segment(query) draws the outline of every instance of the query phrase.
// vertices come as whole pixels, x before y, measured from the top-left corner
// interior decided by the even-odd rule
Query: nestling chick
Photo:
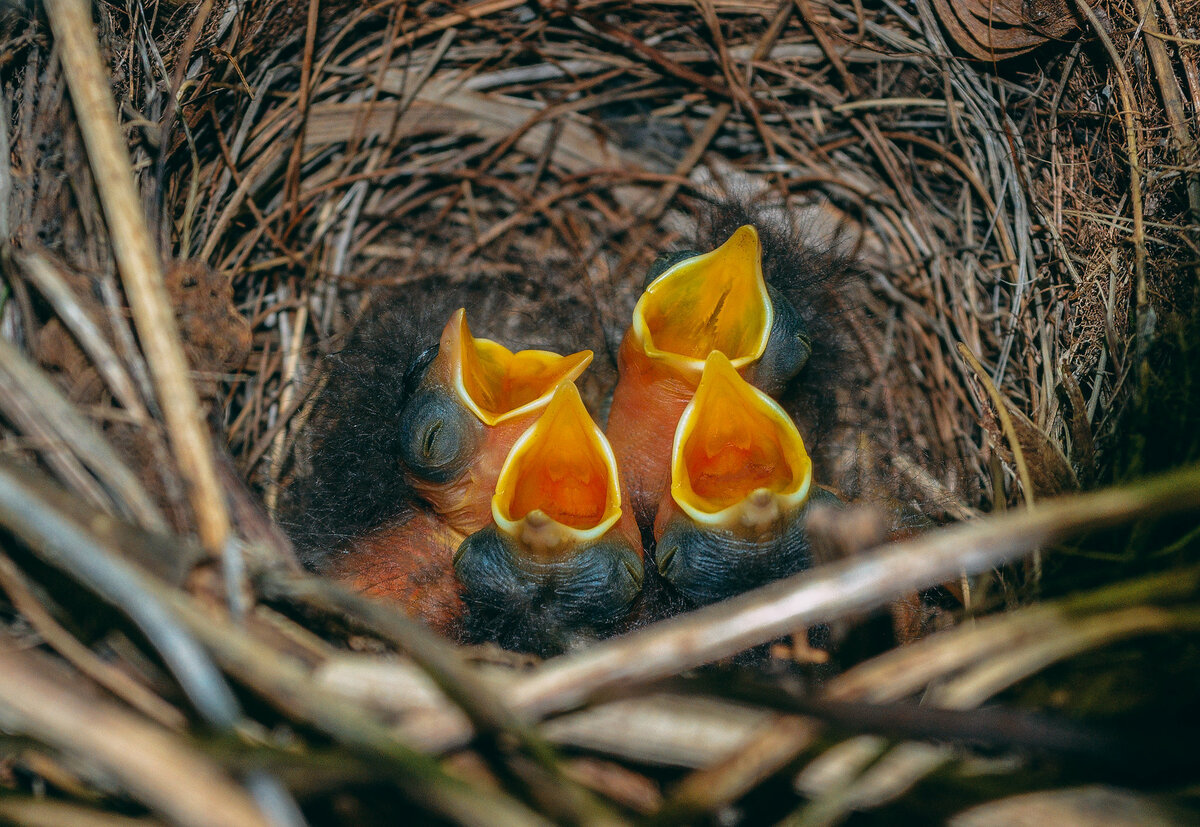
[[[745,381],[722,351],[712,351],[707,359],[696,393],[681,416],[672,442],[670,487],[658,507],[655,528],[657,569],[668,582],[697,605],[712,602],[797,572],[812,565],[805,523],[810,501],[830,496],[812,485],[812,464],[795,424],[775,401]]]
[[[629,614],[643,584],[643,556],[641,539],[620,480],[617,465],[608,442],[592,420],[572,382],[562,382],[539,420],[517,440],[505,462],[491,501],[493,524],[469,536],[453,561],[469,610],[469,626],[474,636],[498,639],[506,645],[538,651],[560,649],[575,639],[609,632]]]
[[[472,337],[464,309],[460,308],[451,317],[414,393],[401,414],[399,449],[413,488],[449,526],[465,535],[475,532],[491,522],[490,503],[502,465],[517,438],[527,430],[547,406],[557,386],[578,378],[592,360],[593,352],[586,350],[566,356],[539,350],[513,352],[497,342]]]
[[[629,486],[633,507],[644,529],[652,524],[654,511],[669,483],[671,442],[680,415],[694,394],[710,352],[721,352],[744,377],[769,393],[778,393],[806,365],[812,349],[804,323],[790,302],[765,282],[762,266],[762,249],[756,228],[745,224],[717,249],[700,255],[687,252],[673,255],[651,270],[618,355],[620,379],[614,392],[607,432]]]

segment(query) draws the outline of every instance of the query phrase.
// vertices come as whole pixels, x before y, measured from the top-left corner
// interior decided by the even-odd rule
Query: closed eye
[[[439,434],[444,424],[444,420],[439,419],[432,423],[425,435],[422,445],[422,449],[423,455],[427,458],[431,458],[434,453],[434,448],[438,434]]]

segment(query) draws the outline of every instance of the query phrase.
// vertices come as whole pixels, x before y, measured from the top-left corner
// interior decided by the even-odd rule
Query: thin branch
[[[112,394],[141,427],[145,427],[150,417],[132,380],[97,324],[80,303],[78,298],[49,258],[36,252],[11,250],[7,247],[2,255],[9,254],[26,279],[30,281],[55,309],[58,316],[93,362],[98,372],[105,380]]]
[[[217,729],[232,729],[241,716],[240,708],[230,689],[205,653],[155,594],[160,587],[134,566],[100,546],[84,526],[88,523],[76,523],[72,516],[87,511],[80,503],[73,513],[63,511],[44,491],[55,488],[7,460],[0,460],[0,522],[42,559],[63,571],[129,617],[159,652],[197,709]]]
[[[1022,557],[1035,549],[1089,529],[1117,525],[1158,515],[1200,509],[1200,467],[1192,467],[1151,478],[1136,485],[1039,503],[1037,510],[1024,510],[935,531],[911,541],[889,544],[850,559],[785,579],[718,605],[711,606],[546,663],[514,691],[513,705],[531,715],[542,716],[578,707],[591,698],[620,689],[644,685],[776,639],[796,629],[877,608],[914,591],[957,578],[963,573],[978,574]]]
[[[53,448],[62,450],[77,459],[101,484],[105,492],[100,498],[118,503],[119,509],[149,530],[162,531],[166,526],[164,517],[137,477],[115,452],[101,433],[63,394],[50,378],[7,340],[0,338],[0,388],[4,388],[4,398],[19,406],[36,420],[29,424],[55,437]],[[87,491],[94,487],[94,481],[88,478],[82,490]]]
[[[189,496],[202,543],[213,556],[221,554],[230,531],[228,516],[214,468],[210,441],[203,426],[197,394],[194,388],[165,285],[161,263],[147,227],[107,79],[106,63],[101,58],[87,0],[47,0],[45,5],[88,154],[101,204],[108,222],[110,240],[128,297],[182,475],[188,482]]]
[[[260,575],[260,585],[267,598],[285,599],[318,611],[331,612],[365,627],[395,643],[419,664],[451,701],[458,705],[471,721],[476,734],[492,741],[514,740],[545,774],[544,780],[524,773],[523,781],[533,787],[548,787],[563,818],[580,822],[619,822],[617,815],[565,774],[552,747],[512,712],[494,689],[480,680],[476,670],[467,667],[456,649],[422,624],[403,615],[391,605],[359,595],[331,580],[271,570]]]
[[[269,824],[249,797],[225,773],[185,744],[180,737],[145,721],[107,701],[78,692],[42,659],[21,652],[7,642],[0,644],[0,724],[6,729],[27,735],[78,758],[98,764],[139,800],[180,824],[202,826],[216,824],[253,827]]]
[[[38,601],[24,576],[11,559],[0,552],[0,589],[6,592],[14,607],[45,641],[82,673],[145,715],[167,728],[178,730],[186,726],[186,718],[177,709],[120,669],[100,658],[58,623],[47,609]]]

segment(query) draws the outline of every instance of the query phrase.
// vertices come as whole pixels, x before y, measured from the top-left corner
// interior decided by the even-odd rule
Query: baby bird
[[[472,335],[462,308],[454,312],[436,342],[425,335],[428,311],[395,302],[368,317],[347,346],[330,360],[330,381],[316,408],[309,472],[294,483],[285,500],[284,521],[306,563],[364,593],[396,601],[409,613],[449,636],[462,638],[465,612],[461,584],[454,574],[453,557],[467,535],[491,523],[490,503],[502,465],[513,443],[546,409],[557,384],[577,378],[593,358],[589,350],[565,356],[533,349],[514,353],[498,343]]]
[[[518,437],[526,431],[547,406],[556,388],[563,382],[572,383],[588,366],[594,356],[589,349],[565,356],[541,350],[511,351],[497,342],[473,337],[467,323],[465,309],[458,308],[444,328],[438,347],[400,418],[399,451],[414,489],[450,527],[466,536],[491,523],[490,503],[502,465]]]
[[[744,380],[726,354],[714,349],[706,360],[696,392],[682,413],[673,437],[670,456],[670,485],[658,507],[654,527],[658,570],[678,591],[697,604],[711,603],[799,571],[812,564],[805,524],[809,502],[831,496],[812,486],[812,464],[795,423],[773,399]]]
[[[548,651],[564,648],[577,638],[609,632],[630,613],[644,583],[642,545],[610,445],[588,413],[572,381],[562,381],[539,419],[517,440],[502,467],[491,500],[491,524],[467,538],[454,558],[454,570],[463,587],[473,636],[487,637],[517,648]]]
[[[717,249],[703,254],[684,252],[665,257],[651,270],[618,355],[619,380],[613,396],[607,433],[629,488],[632,506],[644,530],[652,524],[654,512],[669,482],[672,438],[681,414],[693,396],[710,352],[720,351],[741,375],[768,393],[777,394],[807,363],[812,350],[806,327],[793,305],[766,281],[763,274],[762,247],[754,225],[742,225]]]
[[[396,600],[443,633],[458,634],[464,616],[461,581],[455,579],[452,560],[467,535],[491,523],[490,502],[504,461],[517,438],[527,430],[549,403],[555,388],[578,377],[592,360],[591,350],[563,356],[546,351],[527,350],[514,353],[499,343],[471,335],[464,308],[456,310],[444,329],[436,351],[426,356],[427,365],[399,419],[399,453],[414,491],[429,505],[354,540],[351,552],[336,559],[329,573],[364,593]]]

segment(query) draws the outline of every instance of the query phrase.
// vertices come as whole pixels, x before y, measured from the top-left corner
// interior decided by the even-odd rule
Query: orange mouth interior
[[[493,511],[498,523],[516,523],[536,511],[569,528],[585,531],[612,524],[620,513],[618,488],[614,458],[608,443],[589,415],[574,384],[566,382],[559,385],[544,413],[513,447],[499,478],[493,503]]]
[[[714,350],[724,352],[738,367],[758,358],[765,348],[772,321],[772,310],[761,268],[761,251],[757,233],[751,225],[740,227],[723,245],[712,252],[685,260],[669,269],[649,286],[635,309],[634,325],[648,354],[702,361]]]
[[[514,353],[493,340],[475,338],[468,327],[464,311],[460,309],[452,318],[443,337],[450,336],[450,351],[456,357],[455,384],[464,402],[486,424],[491,425],[530,411],[546,403],[556,386],[565,381],[572,381],[579,376],[591,361],[593,354],[587,350],[565,356],[546,351],[526,350]]]
[[[678,503],[688,511],[712,515],[736,505],[761,488],[783,497],[803,499],[811,477],[811,463],[795,424],[775,402],[741,378],[725,355],[717,351],[708,358],[696,394],[678,425],[672,465],[673,492]]]

